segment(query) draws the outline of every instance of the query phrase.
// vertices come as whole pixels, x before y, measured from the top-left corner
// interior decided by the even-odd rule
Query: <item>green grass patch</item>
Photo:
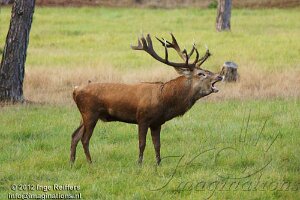
[[[30,38],[27,61],[27,67],[63,67],[110,66],[123,70],[146,67],[159,64],[145,53],[135,52],[130,49],[130,43],[135,44],[139,35],[148,33],[159,36],[169,38],[168,32],[173,32],[182,46],[190,49],[194,38],[197,43],[200,51],[204,52],[204,46],[206,43],[214,55],[206,65],[216,71],[226,60],[234,60],[242,67],[272,70],[292,68],[299,68],[300,59],[299,54],[300,41],[298,38],[300,34],[299,8],[293,9],[250,10],[236,9],[232,10],[232,33],[216,33],[215,28],[216,11],[212,9],[175,9],[171,10],[161,9],[108,8],[54,8],[36,7]],[[10,18],[10,8],[3,8],[0,13],[1,18],[0,29],[0,44],[4,45]],[[156,46],[159,52],[164,53],[157,42]],[[172,59],[177,59],[175,52]]]
[[[149,134],[148,137],[144,163],[142,167],[137,166],[138,147],[137,126],[121,123],[105,123],[99,122],[96,127],[90,145],[91,152],[94,163],[90,165],[86,162],[81,143],[77,149],[77,159],[73,168],[69,167],[69,153],[71,134],[79,124],[80,118],[79,113],[75,107],[49,106],[19,106],[2,108],[0,112],[0,135],[1,139],[0,148],[1,152],[0,157],[1,168],[0,173],[0,187],[1,199],[6,198],[12,184],[38,184],[43,185],[64,184],[79,185],[83,199],[172,199],[180,197],[186,199],[204,199],[211,196],[211,199],[296,199],[299,195],[299,187],[300,157],[299,146],[300,118],[300,100],[274,100],[270,101],[229,101],[217,103],[207,102],[201,102],[197,104],[184,116],[168,122],[163,126],[161,138],[162,142],[162,165],[156,168],[154,151]],[[226,179],[228,184],[222,190],[221,186],[225,184]],[[254,188],[255,184],[258,184],[256,192]]]

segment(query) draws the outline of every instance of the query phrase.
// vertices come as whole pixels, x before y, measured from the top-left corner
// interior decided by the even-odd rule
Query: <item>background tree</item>
[[[230,22],[231,14],[231,7],[232,3],[231,0],[218,0],[217,14],[216,23],[216,27],[217,31],[230,30],[231,28]]]
[[[9,30],[6,38],[6,42],[4,48],[0,68],[0,101],[11,102],[24,102],[23,91],[23,84],[26,55],[29,39],[29,35],[31,27],[35,4],[35,0],[15,0],[13,4],[12,9],[10,24]]]

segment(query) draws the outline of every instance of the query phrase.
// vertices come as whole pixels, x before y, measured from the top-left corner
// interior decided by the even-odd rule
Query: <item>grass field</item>
[[[232,33],[216,33],[214,29],[215,10],[177,9],[171,10],[155,9],[87,8],[45,8],[37,7],[34,16],[26,64],[25,97],[30,100],[44,104],[34,105],[0,107],[0,199],[5,199],[9,193],[15,193],[11,189],[12,184],[48,185],[65,184],[80,186],[80,190],[72,193],[81,192],[83,199],[262,199],[298,199],[300,184],[300,136],[300,39],[299,9],[233,10],[232,17]],[[156,167],[153,148],[149,136],[145,153],[145,161],[142,167],[137,166],[138,146],[136,126],[120,123],[98,123],[91,141],[91,152],[94,162],[91,166],[87,164],[81,145],[78,145],[77,159],[74,167],[70,168],[68,161],[71,134],[79,124],[80,116],[70,96],[74,85],[86,84],[88,80],[106,82],[117,82],[132,83],[142,81],[166,81],[178,75],[173,70],[155,61],[144,53],[131,51],[129,46],[140,34],[149,32],[158,36],[168,37],[168,32],[173,32],[182,46],[189,48],[195,38],[200,50],[204,51],[204,44],[208,45],[213,55],[204,67],[217,72],[224,61],[232,60],[239,64],[240,80],[237,84],[219,84],[220,92],[201,100],[183,117],[175,119],[165,124],[162,131],[162,166]],[[10,17],[10,8],[1,8],[0,17],[0,44],[4,44]],[[171,59],[177,59],[175,54],[171,54]],[[164,52],[156,45],[159,52]]]
[[[300,101],[291,101],[276,100],[272,101],[228,101],[220,103],[199,103],[182,118],[178,118],[166,124],[162,131],[162,156],[183,156],[180,163],[180,157],[166,158],[162,160],[162,166],[156,168],[154,151],[150,137],[145,152],[145,161],[142,167],[137,166],[138,147],[136,126],[118,123],[98,123],[91,141],[91,151],[94,162],[91,166],[87,164],[81,145],[78,146],[77,158],[74,168],[70,168],[68,161],[69,157],[70,135],[79,122],[79,115],[74,107],[32,106],[20,106],[3,108],[0,112],[1,136],[1,153],[0,157],[1,165],[1,190],[2,200],[10,191],[10,185],[18,183],[29,184],[51,185],[55,183],[79,185],[82,196],[86,199],[157,199],[160,195],[162,199],[173,199],[177,196],[190,199],[204,199],[212,195],[212,199],[296,199],[299,195],[299,169],[300,163],[299,140]],[[220,176],[242,177],[256,172],[260,172],[247,178],[241,179],[241,185],[235,189],[235,185],[230,190],[229,185],[235,179],[229,179],[226,188],[230,191],[222,191],[219,185],[209,185],[210,182],[223,180]],[[208,184],[202,189],[196,187],[196,183],[204,181]],[[254,190],[254,186],[258,181],[262,174],[257,191],[246,191]],[[159,188],[166,184],[171,179],[170,183],[164,188],[158,191],[150,191]],[[192,181],[194,188],[188,185],[184,188],[184,184]],[[199,153],[212,148],[212,150],[202,154]],[[250,188],[246,182],[253,182]],[[265,128],[262,128],[266,121]]]

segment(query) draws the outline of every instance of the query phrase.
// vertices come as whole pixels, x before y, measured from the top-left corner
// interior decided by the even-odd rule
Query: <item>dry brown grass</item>
[[[236,83],[230,83],[220,84],[219,89],[220,87],[221,92],[211,98],[214,99],[268,99],[281,98],[285,99],[290,98],[300,98],[300,70],[286,70],[279,72],[273,72],[259,71],[256,69],[250,69],[246,70],[245,68],[240,71],[240,80]]]
[[[87,84],[89,79],[93,82],[109,82],[136,83],[145,81],[167,81],[177,76],[175,70],[168,68],[164,68],[160,67],[152,67],[140,69],[134,69],[121,72],[113,68],[94,67],[86,68],[58,68],[58,67],[49,69],[45,68],[32,68],[27,69],[25,78],[24,89],[25,98],[34,102],[54,104],[73,104],[72,93],[74,86],[83,84]],[[259,71],[256,69],[250,70],[246,70],[246,68],[239,68],[240,80],[236,83],[219,83],[218,86],[221,91],[217,94],[211,95],[204,99],[209,100],[213,100],[244,99],[260,99],[283,98],[300,98],[300,70],[288,70],[280,72],[269,72]]]

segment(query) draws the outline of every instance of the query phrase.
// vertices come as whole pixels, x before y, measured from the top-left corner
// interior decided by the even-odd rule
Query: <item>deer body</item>
[[[105,122],[113,121],[117,121],[136,124],[144,122],[150,125],[161,125],[173,118],[183,114],[190,109],[197,99],[197,98],[193,91],[192,85],[192,81],[183,76],[179,77],[166,83],[142,83],[133,85],[123,84],[97,83],[91,83],[85,86],[76,88],[73,93],[73,97],[81,113],[92,112],[98,112],[98,119],[99,119]]]
[[[73,93],[73,98],[82,116],[82,121],[80,125],[74,132],[72,136],[70,161],[73,163],[75,160],[76,149],[77,143],[81,140],[88,161],[91,162],[91,158],[89,150],[89,142],[96,124],[99,119],[105,122],[116,121],[130,123],[138,125],[139,144],[139,163],[141,163],[143,158],[143,153],[145,148],[147,131],[150,127],[153,142],[156,154],[157,163],[159,164],[161,160],[160,155],[160,135],[161,125],[175,117],[182,115],[192,107],[198,99],[218,91],[213,84],[223,79],[216,74],[200,68],[193,68],[187,72],[183,69],[187,62],[182,66],[176,70],[185,74],[165,83],[142,83],[130,85],[126,84],[110,83],[91,83],[85,86],[81,86],[76,88]],[[148,41],[152,48],[152,42],[149,35]],[[166,64],[169,64],[166,52]],[[148,44],[143,42],[143,48]],[[172,34],[173,44],[175,39]],[[133,48],[142,48],[139,46]],[[157,56],[155,53],[153,57]]]

